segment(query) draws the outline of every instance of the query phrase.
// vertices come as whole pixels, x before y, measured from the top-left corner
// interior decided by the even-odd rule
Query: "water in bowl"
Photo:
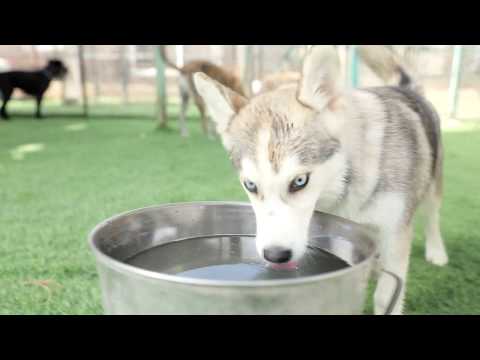
[[[298,262],[298,267],[291,269],[277,269],[273,268],[260,259],[255,249],[255,238],[251,236],[218,236],[188,239],[162,245],[144,251],[126,260],[128,264],[148,270],[163,273],[189,278],[230,281],[244,281],[282,279],[294,278],[317,275],[346,268],[350,266],[346,261],[322,249],[309,247],[306,255]]]

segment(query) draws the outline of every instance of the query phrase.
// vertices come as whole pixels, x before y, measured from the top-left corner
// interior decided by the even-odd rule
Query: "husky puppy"
[[[218,132],[252,204],[256,217],[257,231],[256,244],[259,254],[268,262],[286,264],[296,263],[307,251],[309,224],[314,210],[334,214],[376,229],[380,246],[379,262],[382,268],[398,275],[406,284],[412,237],[412,227],[414,215],[420,204],[424,203],[426,211],[426,259],[436,265],[445,265],[448,260],[440,231],[439,220],[442,192],[442,173],[443,153],[439,118],[432,106],[420,93],[413,78],[391,50],[377,46],[362,46],[360,53],[365,62],[385,78],[397,77],[398,85],[358,89],[343,89],[340,82],[340,68],[338,56],[333,46],[313,46],[306,55],[299,84],[265,93],[248,100],[202,73],[195,74],[194,81],[216,123]],[[380,273],[374,297],[375,314],[384,314],[394,288],[393,278]],[[405,285],[393,313],[402,314],[405,295]]]

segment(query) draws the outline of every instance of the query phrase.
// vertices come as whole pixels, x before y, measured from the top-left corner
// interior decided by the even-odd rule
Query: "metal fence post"
[[[453,119],[456,118],[458,105],[459,90],[461,79],[462,67],[463,49],[463,45],[454,45],[453,51],[453,55],[450,80],[449,91],[449,117]]]
[[[86,83],[86,69],[84,51],[84,45],[78,45],[78,54],[79,58],[80,74],[81,81],[82,95],[83,108],[84,116],[87,118],[89,114],[88,111],[88,97]]]
[[[160,47],[165,45],[156,45],[155,48],[155,62],[156,66],[157,94],[157,112],[158,128],[166,128],[168,119],[167,112],[166,82],[165,71],[165,64],[161,55],[161,49]]]
[[[358,55],[356,45],[350,45],[349,49],[349,53],[350,75],[350,80],[352,87],[358,87],[359,80],[359,76]]]

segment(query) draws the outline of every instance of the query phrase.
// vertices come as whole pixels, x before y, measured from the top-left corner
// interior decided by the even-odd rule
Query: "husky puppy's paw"
[[[431,248],[427,247],[426,252],[426,260],[431,263],[438,266],[443,266],[447,265],[448,261],[448,256],[444,248]]]

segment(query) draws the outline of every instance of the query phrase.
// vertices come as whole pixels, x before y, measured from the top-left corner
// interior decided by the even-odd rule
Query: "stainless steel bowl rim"
[[[374,252],[358,263],[347,268],[322,274],[291,279],[281,279],[245,281],[227,281],[219,280],[199,279],[184,277],[151,271],[127,264],[111,257],[103,253],[94,243],[95,233],[108,224],[119,218],[136,213],[154,209],[163,209],[169,207],[196,206],[223,205],[240,206],[251,207],[251,204],[246,202],[220,201],[198,201],[196,202],[190,202],[168,203],[160,205],[155,205],[132,210],[115,215],[99,223],[90,233],[88,239],[89,245],[97,259],[109,267],[115,270],[132,275],[153,279],[188,285],[224,287],[244,287],[289,286],[315,282],[343,275],[354,271],[359,268],[364,266],[374,258],[376,254]],[[212,234],[212,236],[231,235],[254,236],[256,234]],[[342,218],[338,218],[344,222],[349,222],[357,226],[361,225]],[[175,240],[180,241],[188,239],[192,239],[192,236]],[[336,216],[328,214],[329,216],[336,217]]]

